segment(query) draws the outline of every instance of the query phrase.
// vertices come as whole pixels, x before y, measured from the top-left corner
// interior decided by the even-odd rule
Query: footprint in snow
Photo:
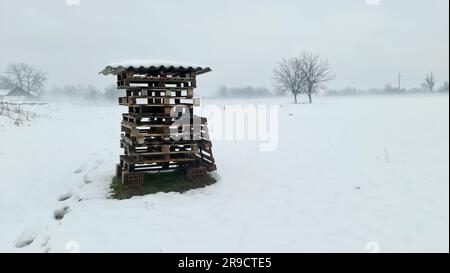
[[[96,170],[103,164],[104,160],[96,159],[92,165],[92,168],[88,171],[91,172]],[[87,167],[89,163],[85,163],[73,171],[74,174],[78,174],[86,170]]]
[[[28,246],[36,239],[37,235],[36,233],[32,232],[24,232],[16,241],[15,247],[18,248],[23,248]]]
[[[74,174],[78,174],[82,172],[84,169],[86,165],[87,164],[84,164],[82,165],[73,171]]]
[[[103,160],[97,159],[95,162],[95,163],[91,169],[90,172],[97,170],[103,163]]]
[[[45,236],[43,240],[40,245],[42,247],[47,247],[49,240],[50,242],[50,238],[49,236]]]
[[[84,175],[83,178],[84,183],[87,184],[93,183],[93,181],[88,175]]]
[[[67,213],[71,211],[70,210],[69,206],[65,206],[61,208],[54,211],[54,219],[57,220],[62,220]]]
[[[74,195],[70,192],[67,192],[67,193],[60,195],[57,200],[61,202],[64,201],[65,201],[71,198]]]

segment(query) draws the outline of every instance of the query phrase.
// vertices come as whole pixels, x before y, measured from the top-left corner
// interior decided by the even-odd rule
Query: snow
[[[288,98],[271,98],[248,101],[236,100],[202,100],[202,104],[280,104],[279,147],[273,152],[260,152],[256,141],[213,141],[213,150],[218,166],[219,183],[185,193],[163,193],[119,201],[108,198],[108,188],[120,151],[118,142],[122,107],[111,105],[88,106],[55,104],[26,106],[26,110],[36,112],[39,116],[21,126],[14,125],[14,121],[0,115],[0,252],[203,252],[363,252],[372,251],[393,252],[449,252],[449,98],[443,95],[411,96],[317,97],[312,105],[293,105]]]
[[[6,89],[1,89],[0,87],[0,96],[4,96],[10,92],[10,90]]]
[[[4,96],[3,99],[4,102],[19,103],[26,102],[28,103],[33,102],[37,102],[37,100],[33,98],[28,98],[25,96]]]
[[[114,71],[119,69],[138,68],[150,68],[154,67],[175,68],[190,68],[203,70],[208,68],[202,65],[183,63],[178,62],[163,60],[153,60],[137,59],[133,59],[129,60],[108,64],[100,73],[107,75],[114,72]]]

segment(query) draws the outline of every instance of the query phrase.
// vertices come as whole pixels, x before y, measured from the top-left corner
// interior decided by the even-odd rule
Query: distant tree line
[[[56,86],[49,89],[44,88],[47,80],[47,74],[43,71],[31,65],[24,63],[9,63],[0,75],[0,89],[7,89],[11,90],[15,88],[20,88],[28,94],[49,99],[68,99],[96,101],[103,100],[112,101],[116,101],[119,95],[119,93],[114,85],[110,85],[103,89],[99,89],[93,85],[86,85],[78,84],[74,85]]]
[[[82,100],[95,102],[96,101],[116,101],[120,94],[120,93],[117,89],[115,84],[110,85],[103,89],[100,89],[92,85],[87,84],[87,85],[78,84],[76,85],[54,86],[47,91],[45,95],[49,99],[63,100],[65,99],[78,100]]]
[[[255,87],[251,86],[241,87],[232,87],[220,86],[216,95],[216,97],[225,98],[246,98],[267,97],[275,95],[267,88],[265,87]]]
[[[438,87],[437,86],[437,81],[433,73],[431,72],[426,75],[424,81],[420,87],[408,88],[401,88],[395,87],[391,84],[387,84],[382,88],[359,89],[354,87],[348,87],[340,89],[334,89],[326,90],[323,94],[332,95],[348,95],[383,94],[402,94],[425,93],[449,93],[449,83],[447,80]]]
[[[274,71],[274,78],[276,94],[281,95],[288,94],[293,95],[296,103],[298,95],[306,95],[311,103],[313,94],[319,91],[327,95],[353,95],[376,94],[396,94],[432,92],[449,93],[449,81],[440,84],[432,72],[426,74],[420,87],[406,89],[387,84],[382,88],[360,89],[353,87],[338,89],[326,89],[322,84],[332,79],[334,75],[331,67],[326,60],[313,53],[305,52],[297,57],[282,60]],[[114,83],[102,89],[90,84],[83,85],[81,84],[57,86],[48,89],[44,88],[48,77],[45,72],[31,65],[23,63],[10,63],[2,74],[0,71],[0,89],[10,89],[19,88],[32,95],[54,99],[65,99],[93,101],[116,101],[120,94]],[[215,96],[221,98],[254,98],[275,96],[268,87],[255,87],[250,85],[243,87],[234,87],[220,86]]]

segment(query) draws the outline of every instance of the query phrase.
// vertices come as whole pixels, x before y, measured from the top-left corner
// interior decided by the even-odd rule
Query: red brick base
[[[116,177],[121,177],[122,175],[122,166],[120,164],[116,164],[116,166],[115,173]]]
[[[196,181],[205,179],[207,176],[207,169],[204,167],[199,167],[195,168],[191,168],[187,169],[187,178],[191,181]]]
[[[142,186],[144,183],[144,173],[142,172],[134,172],[122,171],[122,184],[127,187]]]

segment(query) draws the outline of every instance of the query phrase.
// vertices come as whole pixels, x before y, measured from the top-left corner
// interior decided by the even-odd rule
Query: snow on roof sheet
[[[12,90],[8,89],[0,89],[0,96],[3,96],[7,94]]]
[[[185,73],[193,72],[197,75],[211,71],[209,67],[193,64],[182,63],[169,61],[155,60],[127,60],[127,61],[112,63],[106,66],[103,70],[98,73],[105,75],[111,74],[115,75],[129,69],[132,69],[138,72],[158,72],[162,70],[169,73],[180,73],[187,72]]]

